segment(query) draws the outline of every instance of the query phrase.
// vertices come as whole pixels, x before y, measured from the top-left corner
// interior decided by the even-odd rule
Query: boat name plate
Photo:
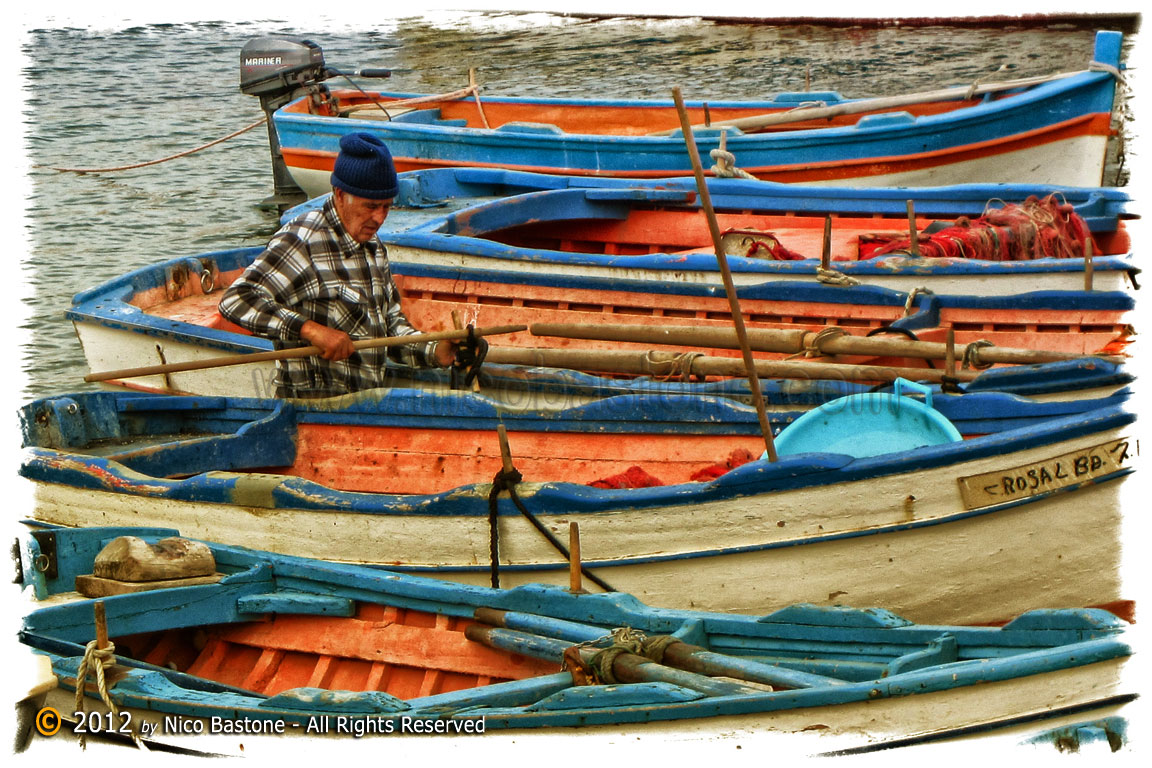
[[[1105,476],[1126,467],[1132,458],[1129,439],[1121,438],[1051,458],[1007,469],[957,478],[965,507],[969,510],[1040,495]]]

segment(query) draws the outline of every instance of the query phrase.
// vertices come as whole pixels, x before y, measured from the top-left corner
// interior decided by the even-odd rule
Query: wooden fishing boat
[[[662,329],[671,324],[714,329],[731,327],[728,303],[720,290],[714,255],[629,255],[583,254],[507,245],[462,233],[463,224],[506,219],[504,211],[529,212],[516,201],[554,200],[553,215],[577,216],[566,200],[603,214],[639,213],[642,199],[657,206],[646,214],[680,216],[693,208],[666,200],[693,200],[691,180],[667,180],[645,190],[615,179],[578,179],[470,169],[406,173],[386,238],[403,307],[416,327],[429,331],[448,327],[454,312],[477,324],[539,323],[624,324]],[[906,291],[823,283],[815,279],[820,261],[780,262],[731,257],[745,318],[749,328],[818,332],[832,325],[856,336],[889,332],[941,343],[952,329],[961,354],[973,343],[1046,350],[1072,355],[1093,354],[1126,337],[1132,298],[1121,290],[1040,291],[1031,282],[1021,295],[987,295],[1020,278],[1008,272],[974,286],[974,295],[929,294],[920,274]],[[93,373],[197,360],[221,354],[269,351],[272,345],[227,322],[217,311],[218,296],[260,252],[250,247],[174,259],[146,267],[76,295],[69,313]],[[835,212],[837,219],[888,224],[905,209],[906,190],[797,189],[763,182],[711,180],[711,195],[725,209],[754,204],[766,210],[821,212]],[[270,394],[271,362],[137,378],[119,382],[137,388],[219,395],[258,396]],[[925,217],[979,216],[991,199],[1018,200],[1052,193],[1052,189],[1009,184],[917,190],[914,199]],[[1060,194],[1084,222],[1102,251],[1122,251],[1128,244],[1121,220],[1127,196],[1116,190],[1060,189]],[[519,333],[497,339],[500,346],[605,349],[606,342],[551,338]],[[1093,258],[1096,289],[1109,286],[1134,269],[1125,256],[1110,255]],[[1070,269],[1084,281],[1082,261],[1044,258],[1055,269]],[[888,271],[901,259],[909,275],[924,261],[891,256]],[[688,343],[682,346],[711,354],[734,355],[734,351]],[[958,266],[969,277],[1004,265]],[[650,344],[612,342],[613,349],[647,350]],[[431,219],[430,211],[462,209],[454,218]],[[773,264],[786,264],[786,273],[772,273]],[[523,358],[505,357],[504,362],[523,363]]]
[[[1009,182],[1099,186],[1101,182],[1117,77],[1121,77],[1121,33],[1099,31],[1089,69],[1044,77],[958,87],[904,97],[852,100],[833,92],[782,93],[758,102],[695,101],[686,104],[701,157],[721,148],[722,135],[739,168],[757,178],[792,183],[868,186],[930,186],[972,182]],[[692,174],[673,101],[478,97],[474,91],[445,96],[311,88],[307,94],[276,110],[272,117],[285,163],[297,184],[311,197],[329,191],[329,177],[342,135],[356,131],[375,132],[389,147],[400,170],[445,167],[492,167],[580,176],[611,176],[649,179]]]
[[[567,563],[556,534],[579,522],[586,565],[604,582],[656,605],[758,613],[796,602],[886,605],[914,621],[989,622],[1043,605],[1098,606],[1125,600],[1119,574],[1120,480],[1131,472],[1136,443],[1127,439],[1134,416],[1123,409],[1123,394],[1098,402],[1039,403],[995,393],[954,396],[935,393],[931,408],[907,398],[861,393],[824,402],[789,405],[785,386],[769,412],[783,442],[804,418],[827,417],[819,453],[781,453],[779,461],[755,460],[765,447],[750,407],[728,400],[623,396],[567,410],[512,411],[471,395],[382,390],[327,400],[297,401],[159,396],[118,392],[86,393],[35,401],[21,412],[27,454],[19,472],[35,483],[35,519],[59,525],[175,524],[194,537],[337,561],[377,564],[463,582],[531,583],[562,579]],[[927,419],[944,422],[950,434],[925,437],[915,431],[893,446],[886,436]],[[875,425],[871,418],[908,407],[929,412]]]
[[[874,200],[868,215],[828,214],[811,201],[804,206],[757,182],[731,181],[712,202],[736,286],[749,286],[773,280],[793,280],[839,284],[848,281],[906,292],[921,288],[937,294],[995,296],[1041,290],[1122,291],[1134,286],[1135,265],[1130,254],[1130,241],[1118,214],[1093,233],[1059,192],[1011,204],[990,201],[980,215],[920,217],[916,221],[917,237],[910,237],[907,199]],[[395,262],[432,268],[481,267],[497,271],[564,276],[579,290],[583,277],[721,286],[708,221],[702,213],[694,192],[645,187],[623,190],[572,189],[517,196],[471,207],[383,237]]]
[[[109,725],[89,729],[88,739],[107,736],[218,754],[258,755],[283,744],[284,734],[321,739],[328,750],[337,746],[331,739],[440,733],[469,734],[562,735],[581,744],[641,738],[740,740],[778,733],[777,754],[814,755],[922,744],[1008,729],[1051,730],[1095,717],[1119,720],[1137,694],[1123,667],[1131,653],[1122,620],[1097,610],[1036,610],[999,627],[921,625],[886,610],[796,605],[760,617],[649,607],[627,593],[589,594],[541,584],[504,590],[454,584],[356,566],[338,565],[183,539],[171,528],[36,529],[22,551],[24,585],[45,603],[25,615],[19,637],[24,646],[51,660],[59,684],[46,699],[68,721],[76,722],[75,692],[83,660],[102,647],[114,656],[104,678],[113,716],[89,675],[83,721]]]

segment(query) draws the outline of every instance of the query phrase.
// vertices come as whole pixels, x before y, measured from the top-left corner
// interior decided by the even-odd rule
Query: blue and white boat
[[[501,243],[501,232],[523,232],[521,224],[541,216],[551,227],[588,225],[583,216],[599,217],[599,226],[616,226],[631,216],[697,215],[694,187],[687,179],[643,183],[604,179],[580,179],[475,169],[447,169],[404,174],[385,238],[404,309],[417,329],[433,331],[451,327],[453,312],[477,326],[542,323],[626,323],[638,326],[732,327],[712,253],[674,254],[653,241],[640,253],[614,255]],[[1084,290],[1084,261],[1074,259],[950,264],[969,260],[885,257],[883,267],[865,267],[903,281],[901,290],[820,278],[820,260],[782,261],[730,256],[748,328],[818,331],[833,325],[857,336],[893,330],[940,342],[952,327],[960,353],[972,343],[1048,350],[1070,355],[1094,354],[1127,337],[1132,298],[1123,287],[1134,271],[1123,226],[1127,195],[1120,190],[1063,188],[1057,191],[1098,243],[1110,243],[1114,254],[1094,257],[1094,290]],[[244,248],[163,260],[77,294],[68,313],[93,373],[192,361],[223,354],[270,351],[272,345],[225,321],[217,309],[219,295],[259,253],[260,248]],[[709,186],[718,209],[819,213],[819,229],[825,213],[873,227],[907,228],[906,200],[910,190],[804,189],[768,183],[717,179]],[[135,378],[117,383],[144,389],[216,395],[267,396],[272,362]],[[1017,185],[975,185],[914,191],[923,226],[942,217],[979,216],[991,200],[1022,201],[1057,190]],[[556,343],[521,332],[492,341],[501,347],[539,347]],[[950,269],[966,281],[958,293],[928,287]],[[1080,289],[1043,290],[1044,274],[1079,282]],[[595,348],[596,344],[568,340],[564,346]],[[614,348],[640,350],[648,346],[613,344]]]
[[[461,582],[509,585],[565,579],[568,563],[562,538],[578,522],[585,565],[605,582],[657,606],[761,613],[793,603],[883,605],[915,622],[994,622],[1039,606],[1117,606],[1130,598],[1121,579],[1122,480],[1132,472],[1138,447],[1123,390],[1106,399],[1045,403],[1002,394],[889,393],[803,388],[782,384],[769,403],[770,420],[779,431],[780,460],[757,459],[766,449],[751,407],[725,398],[641,394],[604,398],[572,408],[507,408],[478,395],[392,389],[313,401],[166,396],[119,392],[83,393],[36,400],[20,412],[27,452],[19,472],[34,483],[33,518],[56,525],[174,525],[197,538],[334,561],[374,564]]]
[[[686,104],[701,157],[721,148],[722,135],[739,168],[757,178],[790,183],[865,186],[936,186],[970,182],[1008,182],[1100,186],[1117,82],[1122,77],[1120,32],[1098,31],[1090,64],[1080,71],[1000,83],[961,85],[932,92],[885,99],[846,99],[836,92],[787,93],[751,102],[692,101]],[[471,91],[445,96],[316,88],[275,111],[272,118],[285,163],[297,184],[311,197],[326,192],[340,137],[355,131],[375,132],[390,148],[400,171],[445,167],[490,167],[578,176],[607,176],[647,179],[691,175],[691,166],[673,101],[483,97]],[[264,68],[272,77],[280,60],[269,60]]]

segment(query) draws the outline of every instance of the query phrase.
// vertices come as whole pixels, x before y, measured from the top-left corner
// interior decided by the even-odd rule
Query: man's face
[[[393,203],[393,199],[374,200],[351,195],[339,189],[334,189],[333,194],[337,212],[343,225],[351,237],[358,243],[365,243],[372,239],[384,222]]]

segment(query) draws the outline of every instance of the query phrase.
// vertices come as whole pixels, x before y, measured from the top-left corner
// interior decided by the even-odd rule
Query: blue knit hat
[[[390,152],[380,139],[366,132],[356,132],[344,136],[340,141],[340,148],[331,177],[331,185],[357,197],[377,200],[395,198],[398,192],[398,180]]]

